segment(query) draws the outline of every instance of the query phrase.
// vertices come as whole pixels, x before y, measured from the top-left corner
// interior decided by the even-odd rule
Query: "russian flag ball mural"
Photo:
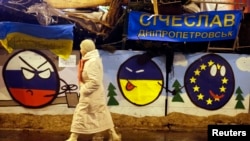
[[[7,89],[11,97],[17,102],[26,107],[33,107],[31,108],[42,107],[50,103],[56,98],[59,90],[59,80],[60,80],[55,68],[54,63],[50,62],[45,56],[34,51],[28,50],[24,50],[13,55],[5,64],[3,68],[3,79],[5,83]]]

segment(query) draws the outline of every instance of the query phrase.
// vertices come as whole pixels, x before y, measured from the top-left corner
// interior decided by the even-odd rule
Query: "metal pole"
[[[166,85],[165,89],[166,93],[165,106],[165,116],[167,116],[167,114],[168,110],[167,112],[168,104],[168,85],[169,77],[168,64],[168,58],[166,53],[166,60],[165,64],[166,74]]]

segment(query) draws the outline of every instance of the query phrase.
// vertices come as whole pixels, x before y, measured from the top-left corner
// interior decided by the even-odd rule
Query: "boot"
[[[114,128],[110,128],[112,129],[109,129],[108,133],[109,131],[109,140],[107,141],[121,141],[121,134],[117,134]]]
[[[70,137],[68,137],[70,138],[65,141],[77,141],[78,136],[80,135],[76,133],[71,133]]]

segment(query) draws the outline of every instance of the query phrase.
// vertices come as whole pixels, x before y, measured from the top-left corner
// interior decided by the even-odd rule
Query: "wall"
[[[118,50],[113,53],[100,50],[100,54],[103,60],[104,68],[104,80],[107,96],[107,103],[111,112],[139,117],[148,116],[162,116],[174,112],[178,112],[204,116],[223,113],[229,115],[235,115],[239,113],[248,113],[249,109],[249,95],[250,89],[249,85],[250,73],[249,55],[243,54],[217,53],[201,53],[185,54],[176,52],[174,56],[173,71],[167,76],[165,72],[165,64],[166,60],[165,56],[157,56],[148,61],[144,61],[143,51],[125,51]],[[76,105],[78,100],[77,69],[76,65],[79,58],[79,51],[73,51],[71,57],[67,60],[62,60],[50,52],[45,50],[16,50],[9,55],[5,50],[1,49],[0,71],[2,76],[0,79],[0,113],[26,113],[40,115],[48,114],[51,115],[72,114]]]
[[[179,90],[180,96],[176,96],[169,97],[169,101],[168,112],[172,112],[176,111],[196,115],[203,115],[220,114],[235,115],[242,112],[247,113],[249,109],[249,88],[248,83],[249,77],[249,67],[248,63],[249,55],[240,54],[220,53],[211,53],[203,54],[205,53],[185,54],[180,53],[175,55],[174,67],[175,67],[173,75],[171,76],[170,87],[175,88],[176,85],[182,88]]]

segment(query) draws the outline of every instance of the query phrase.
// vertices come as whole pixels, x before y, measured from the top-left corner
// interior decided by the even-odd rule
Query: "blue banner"
[[[211,41],[226,40],[235,39],[238,35],[241,19],[242,21],[243,13],[241,10],[229,10],[225,11],[213,11],[196,13],[192,14],[174,15],[152,15],[151,13],[147,13],[135,11],[131,11],[129,14],[128,29],[128,39],[135,40],[153,40],[158,41],[181,42],[196,42]]]

